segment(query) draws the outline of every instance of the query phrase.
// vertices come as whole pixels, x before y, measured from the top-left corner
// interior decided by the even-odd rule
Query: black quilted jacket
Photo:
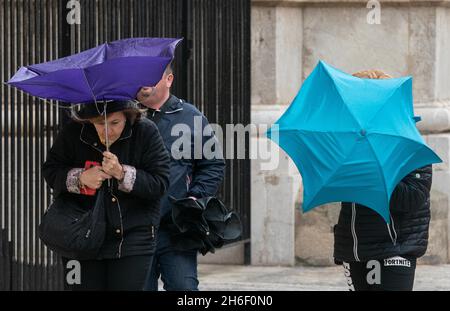
[[[148,120],[142,119],[132,125],[128,121],[119,139],[111,145],[110,151],[118,157],[120,163],[136,167],[136,175],[132,191],[128,193],[118,190],[117,182],[112,179],[113,195],[106,202],[107,228],[105,241],[98,259],[113,258],[118,258],[127,256],[148,254],[154,252],[154,227],[159,224],[160,212],[160,199],[169,188],[169,167],[170,159],[156,125]],[[68,172],[73,168],[83,168],[86,160],[102,163],[105,147],[101,144],[93,125],[70,122],[60,133],[49,151],[42,171],[47,183],[53,190],[55,196],[63,195],[83,208],[88,209],[94,205],[95,197],[79,194],[69,193],[66,183]]]
[[[367,207],[353,203],[343,202],[338,223],[334,228],[334,256],[336,263],[346,262],[363,261],[388,258],[394,256],[409,256],[417,258],[425,254],[427,248],[430,217],[430,191],[432,180],[432,169],[431,165],[416,170],[407,175],[396,187],[390,200],[391,224],[387,224],[382,217]]]

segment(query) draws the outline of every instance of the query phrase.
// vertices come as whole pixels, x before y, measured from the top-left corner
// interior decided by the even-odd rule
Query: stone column
[[[302,76],[302,8],[272,7],[253,5],[252,11],[252,123],[258,126],[270,125],[279,117],[295,96],[301,84]],[[269,148],[279,150],[278,167],[272,170],[262,170],[261,164],[267,161],[252,159],[251,234],[251,263],[257,265],[295,265],[295,224],[294,211],[301,183],[299,174],[286,154],[273,145]],[[252,137],[252,141],[257,148],[263,148],[268,142],[263,132],[255,133]],[[275,153],[271,154],[276,157]]]

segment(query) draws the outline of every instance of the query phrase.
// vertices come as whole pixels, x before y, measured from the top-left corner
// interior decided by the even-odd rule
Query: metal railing
[[[7,81],[20,66],[48,61],[90,48],[107,41],[130,37],[158,36],[186,38],[176,53],[174,94],[191,102],[201,109],[211,122],[222,125],[240,123],[246,125],[250,123],[250,0],[80,0],[81,24],[68,25],[66,17],[69,11],[65,0],[0,0],[0,78],[2,82]],[[37,226],[51,199],[50,191],[42,178],[41,170],[46,154],[66,117],[57,107],[57,103],[45,103],[20,92],[2,83],[0,87],[0,118],[2,138],[0,146],[0,290],[59,290],[63,288],[63,277],[60,259],[43,245],[37,235]],[[226,175],[220,194],[226,204],[239,212],[244,225],[243,240],[247,241],[250,237],[250,163],[247,156],[246,160],[228,159]]]

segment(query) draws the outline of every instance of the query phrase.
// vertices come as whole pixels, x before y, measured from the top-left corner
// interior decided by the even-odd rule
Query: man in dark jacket
[[[194,200],[198,198],[215,195],[224,176],[225,163],[216,139],[205,116],[194,106],[170,94],[170,90],[174,77],[171,65],[169,65],[160,82],[154,87],[143,87],[137,95],[138,100],[149,109],[147,117],[156,123],[163,138],[165,145],[171,156],[170,179],[170,186],[167,194],[161,200],[161,223],[157,235],[157,249],[146,287],[149,290],[157,290],[159,275],[163,281],[165,290],[198,290],[197,265],[197,249],[180,249],[176,247],[172,237],[174,233],[171,218],[172,205],[167,198],[172,196],[178,199],[188,197]],[[208,150],[211,154],[205,154]]]
[[[414,282],[416,259],[424,255],[427,248],[430,217],[430,192],[432,180],[432,169],[431,165],[416,170],[404,177],[396,187],[391,197],[390,204],[390,224],[386,223],[380,215],[367,207],[355,203],[343,202],[338,223],[334,229],[334,256],[336,263],[343,265],[350,290],[412,290]],[[390,76],[380,71],[371,70],[353,74],[362,78],[390,78]]]

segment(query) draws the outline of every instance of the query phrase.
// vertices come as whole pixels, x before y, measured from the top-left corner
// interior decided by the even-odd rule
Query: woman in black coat
[[[96,198],[95,193],[102,185],[109,184],[111,191],[107,191],[105,203],[106,217],[106,237],[97,257],[90,260],[74,261],[70,258],[62,258],[66,269],[68,288],[75,290],[142,290],[148,269],[151,265],[155,246],[154,238],[155,228],[159,224],[160,199],[169,187],[169,157],[156,125],[152,122],[141,116],[142,112],[130,101],[107,102],[106,108],[107,116],[108,140],[105,135],[105,116],[100,114],[103,110],[103,104],[86,104],[79,114],[82,120],[73,121],[66,125],[56,139],[43,166],[43,174],[48,184],[53,190],[54,196],[64,196],[86,210],[93,207]],[[77,277],[73,275],[72,268],[80,268],[81,275]],[[106,144],[109,139],[109,153],[106,149]],[[90,163],[95,164],[88,169]]]
[[[432,180],[432,167],[430,165],[411,172],[400,181],[392,194],[390,202],[390,224],[386,223],[380,215],[367,207],[355,203],[343,202],[340,213],[338,223],[334,229],[334,256],[336,263],[343,265],[348,285],[350,290],[364,290],[368,291],[379,290],[412,290],[413,286],[417,259],[425,254],[427,248],[430,217],[430,192]],[[361,78],[381,79],[392,77],[376,69],[353,74]]]

